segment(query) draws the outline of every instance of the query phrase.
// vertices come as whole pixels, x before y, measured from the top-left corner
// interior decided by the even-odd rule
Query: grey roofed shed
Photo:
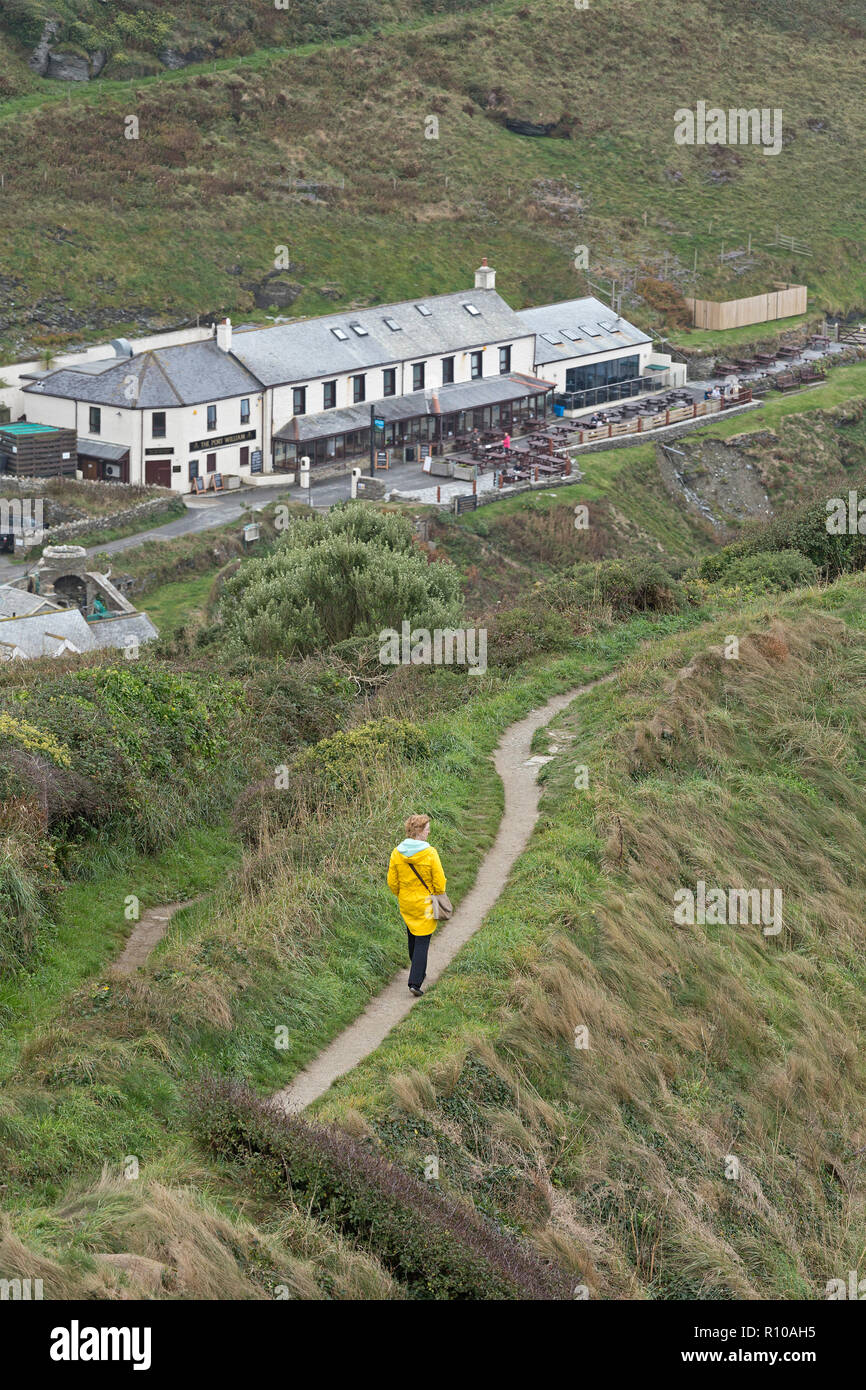
[[[369,428],[371,409],[388,423],[431,415],[444,415],[547,393],[554,388],[553,383],[516,373],[506,376],[497,376],[410,393],[401,397],[391,397],[344,409],[326,411],[313,415],[296,416],[274,435],[275,439],[297,442],[328,437]]]
[[[223,351],[213,339],[147,351],[130,358],[109,361],[101,372],[63,368],[24,388],[24,394],[43,395],[75,399],[89,403],[131,409],[169,409],[177,406],[202,404],[236,396],[252,395],[261,390],[261,383],[233,355]]]
[[[0,659],[12,657],[16,650],[29,659],[56,655],[67,641],[80,653],[106,648],[124,648],[129,637],[134,637],[142,644],[156,639],[159,633],[148,616],[141,612],[123,613],[88,622],[76,607],[44,613],[35,613],[25,617],[0,619]]]
[[[650,337],[624,319],[618,318],[613,310],[596,299],[589,297],[519,311],[517,316],[528,330],[537,334],[535,362],[539,365],[634,348],[652,342]]]
[[[494,290],[470,289],[461,292],[360,309],[264,328],[235,331],[231,351],[267,386],[306,381],[320,377],[363,372],[374,367],[429,358],[527,337],[531,331]],[[351,326],[359,323],[367,332],[360,337]],[[479,310],[476,316],[467,311],[467,303]],[[333,330],[340,330],[346,338],[338,339]],[[389,328],[386,319],[396,323],[397,329]],[[422,315],[419,305],[431,311]]]

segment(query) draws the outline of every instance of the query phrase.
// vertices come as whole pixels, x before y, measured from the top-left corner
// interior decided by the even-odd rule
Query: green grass
[[[149,615],[163,637],[169,637],[177,628],[196,622],[205,612],[208,597],[212,588],[217,569],[189,579],[178,581],[159,586],[148,594],[141,604],[141,609]]]
[[[724,330],[705,330],[694,328],[674,330],[669,338],[673,345],[688,351],[697,349],[702,352],[723,354],[729,349],[758,342],[764,339],[773,340],[784,333],[797,331],[815,325],[816,315],[812,313]]]
[[[575,738],[540,774],[545,785],[538,830],[483,927],[426,997],[371,1056],[315,1104],[317,1117],[363,1129],[409,1171],[418,1171],[425,1153],[439,1154],[441,1182],[498,1220],[526,1231],[590,1285],[592,1298],[821,1298],[826,1279],[862,1262],[863,1215],[828,1174],[856,1160],[857,1122],[866,1076],[856,1045],[864,977],[861,946],[863,787],[862,741],[863,577],[856,575],[822,592],[804,590],[782,603],[757,601],[698,631],[656,642],[627,664],[617,683],[597,688],[554,722]],[[748,926],[676,927],[671,918],[674,890],[701,877],[709,884],[782,884],[785,928],[778,940]],[[747,641],[728,674],[711,661],[677,683],[676,674],[734,627],[739,634],[774,632],[778,649]],[[655,715],[674,729],[669,748],[645,735]],[[743,1164],[743,1181],[726,1184],[723,1167],[730,1152]],[[590,767],[590,791],[573,790],[575,763]],[[530,1195],[550,1183],[557,1215]],[[589,1050],[575,1049],[574,1026],[589,1026]]]
[[[357,39],[236,57],[205,71],[91,84],[58,94],[47,84],[5,108],[10,147],[0,219],[16,309],[0,348],[62,346],[78,334],[74,326],[48,332],[26,306],[58,290],[81,332],[102,337],[132,323],[173,322],[208,308],[254,318],[253,289],[273,267],[274,247],[291,235],[291,278],[301,289],[293,314],[324,313],[340,303],[373,303],[464,287],[483,252],[498,266],[500,288],[515,306],[586,293],[586,279],[572,268],[577,235],[589,246],[595,274],[614,274],[617,256],[635,264],[675,253],[687,268],[698,250],[699,281],[680,278],[681,291],[714,298],[749,293],[805,273],[784,251],[769,246],[777,226],[812,243],[807,272],[816,312],[866,303],[866,282],[858,249],[866,231],[856,195],[863,112],[843,96],[857,84],[856,60],[840,20],[826,20],[792,52],[787,21],[773,12],[740,6],[734,20],[695,0],[661,23],[646,7],[618,0],[577,13],[569,0],[527,5],[511,0],[453,14],[420,16]],[[727,155],[673,145],[673,113],[687,92],[711,91],[723,105],[754,99],[796,113],[796,135],[777,160],[750,149]],[[532,140],[514,135],[502,124],[507,115],[565,121],[571,139]],[[718,247],[744,243],[751,233],[757,266],[739,278],[718,265]],[[623,309],[650,327],[670,328],[647,301]],[[329,184],[318,204],[290,186],[300,176]],[[138,142],[116,136],[133,106],[143,119]],[[440,140],[423,139],[431,108],[440,116]],[[576,89],[570,77],[576,61],[585,75]],[[797,0],[791,10],[801,18],[811,8]],[[340,137],[347,124],[354,130],[350,147]],[[98,330],[89,317],[97,304],[102,316]],[[46,187],[45,165],[59,172]]]
[[[2,1070],[7,1074],[17,1056],[21,1041],[55,1017],[63,997],[89,980],[95,988],[106,965],[118,954],[133,925],[125,916],[127,897],[136,895],[142,909],[211,892],[239,859],[240,845],[225,826],[179,830],[175,845],[154,857],[132,855],[109,848],[91,850],[95,861],[87,866],[92,875],[68,886],[61,895],[55,930],[37,969],[25,976],[0,982],[0,1017],[3,1021]]]
[[[699,433],[713,437],[724,437],[774,427],[785,416],[818,410],[826,410],[862,398],[866,392],[866,361],[835,367],[824,384],[789,393],[773,392],[764,398],[760,410],[718,421]]]

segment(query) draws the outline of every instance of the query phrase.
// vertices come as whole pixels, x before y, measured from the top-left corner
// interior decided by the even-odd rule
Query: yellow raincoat
[[[391,852],[387,879],[388,887],[398,898],[399,909],[409,932],[416,936],[431,935],[438,925],[431,912],[430,892],[438,894],[445,892],[446,880],[437,851],[424,841],[405,840]],[[426,887],[421,884],[409,866],[410,862],[415,866]]]

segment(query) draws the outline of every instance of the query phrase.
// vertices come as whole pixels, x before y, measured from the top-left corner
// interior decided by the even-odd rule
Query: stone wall
[[[48,535],[52,544],[62,544],[82,535],[118,529],[143,519],[158,525],[161,518],[167,519],[180,514],[177,504],[178,498],[162,497],[143,501],[113,513],[51,527]]]

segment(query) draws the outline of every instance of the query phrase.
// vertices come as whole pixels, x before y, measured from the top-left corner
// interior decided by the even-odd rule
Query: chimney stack
[[[482,290],[491,290],[495,289],[495,285],[496,273],[494,269],[488,266],[486,255],[482,260],[481,266],[475,271],[475,288]]]
[[[232,325],[229,317],[217,325],[217,329],[216,336],[218,345],[221,350],[227,353],[231,351],[232,339]]]

